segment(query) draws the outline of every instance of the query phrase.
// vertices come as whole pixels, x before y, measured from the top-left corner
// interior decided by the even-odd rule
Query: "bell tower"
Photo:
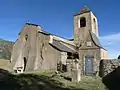
[[[75,44],[79,47],[86,39],[87,34],[88,36],[89,31],[93,32],[97,37],[99,37],[98,32],[98,26],[97,19],[94,14],[93,14],[91,10],[88,10],[90,9],[86,6],[82,9],[81,10],[81,11],[75,15],[74,16],[74,40]]]

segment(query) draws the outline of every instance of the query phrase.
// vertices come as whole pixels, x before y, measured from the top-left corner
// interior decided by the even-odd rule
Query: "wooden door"
[[[92,75],[94,73],[93,68],[93,63],[94,57],[92,56],[85,56],[85,75]]]

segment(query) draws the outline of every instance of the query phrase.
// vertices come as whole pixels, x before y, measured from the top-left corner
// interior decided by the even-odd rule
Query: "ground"
[[[66,78],[65,79],[66,75],[65,74],[61,74],[55,75],[55,73],[51,72],[36,72],[20,74],[11,74],[5,70],[1,69],[0,72],[0,90],[107,90],[103,83],[101,82],[101,78],[99,77],[95,77],[87,76],[82,77],[82,78],[81,82],[77,83],[73,82],[72,83],[68,77]]]
[[[4,68],[8,66],[10,64],[10,60],[2,59],[0,59],[0,68]]]

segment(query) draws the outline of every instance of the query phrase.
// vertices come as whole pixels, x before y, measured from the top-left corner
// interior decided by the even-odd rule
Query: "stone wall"
[[[52,69],[53,70],[57,70],[57,61],[58,63],[61,59],[61,55],[60,51],[56,49],[53,47],[51,47],[53,46],[49,44],[50,36],[49,35],[45,35],[41,33],[39,33],[39,47],[40,45],[39,54],[38,52],[39,58],[38,56],[39,64],[37,61],[38,65],[38,68],[42,70]]]
[[[102,77],[106,76],[108,74],[117,68],[118,68],[119,65],[120,67],[120,58],[119,60],[117,59],[104,59],[100,61],[100,70],[99,75]]]

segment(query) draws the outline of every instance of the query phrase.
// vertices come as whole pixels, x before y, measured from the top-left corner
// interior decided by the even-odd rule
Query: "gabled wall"
[[[18,39],[15,43],[14,48],[13,46],[13,51],[11,61],[13,67],[15,68],[18,67],[14,65],[19,65],[19,67],[20,67],[24,67],[21,69],[25,70],[23,69],[28,70],[32,70],[32,69],[34,66],[34,60],[36,57],[36,49],[37,51],[36,46],[36,37],[37,31],[39,28],[35,26],[29,25],[25,25],[21,31],[19,35]],[[24,60],[25,58],[26,60],[26,67],[23,65],[25,65]],[[20,63],[18,62],[22,62],[22,65],[20,66]]]
[[[49,35],[42,33],[38,32],[42,29],[36,26],[30,25],[25,25],[20,34],[17,41],[15,43],[13,49],[12,57],[11,58],[12,70],[17,70],[15,69],[23,67],[22,68],[22,70],[29,71],[41,69],[39,70],[52,69],[56,70],[57,68],[57,62],[61,59],[61,55],[60,51],[59,51],[53,47],[49,44],[50,39],[50,35]]]

